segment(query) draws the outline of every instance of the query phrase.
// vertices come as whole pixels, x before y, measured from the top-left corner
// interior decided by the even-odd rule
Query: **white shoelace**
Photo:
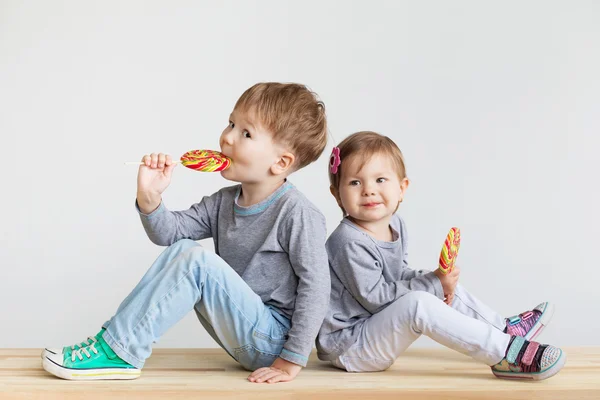
[[[86,347],[92,344],[96,344],[94,343],[98,340],[95,337],[91,336],[89,336],[87,342],[82,342],[79,344],[72,345],[70,349],[75,350],[75,346],[79,346],[80,349],[84,347]]]
[[[82,352],[87,358],[91,358],[91,355],[88,349],[91,349],[94,354],[98,354],[98,350],[94,348],[96,343],[93,343],[88,346],[84,347],[78,350],[74,350],[71,355],[71,361],[74,362],[76,357],[81,361],[82,361],[83,359]]]

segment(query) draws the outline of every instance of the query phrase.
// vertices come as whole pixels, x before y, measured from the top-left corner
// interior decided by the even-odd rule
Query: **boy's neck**
[[[239,206],[248,207],[261,202],[267,198],[283,185],[286,181],[286,178],[270,181],[266,181],[251,183],[241,183],[242,188],[237,202]]]
[[[392,227],[391,229],[390,223],[392,216],[391,215],[376,221],[368,221],[358,220],[350,216],[348,218],[363,231],[372,237],[377,240],[384,241],[388,242],[393,240]]]

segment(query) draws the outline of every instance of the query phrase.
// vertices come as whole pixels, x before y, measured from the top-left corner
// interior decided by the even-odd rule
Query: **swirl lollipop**
[[[440,254],[439,263],[439,268],[444,275],[448,274],[454,267],[456,259],[460,245],[460,229],[453,226],[450,230],[447,236]]]
[[[231,163],[231,159],[219,152],[210,150],[192,150],[185,153],[181,156],[181,163],[186,167],[197,171],[208,172],[215,172],[222,171],[228,168]]]
[[[228,157],[217,151],[209,150],[192,150],[185,153],[180,157],[180,161],[176,161],[176,163],[181,163],[186,167],[196,171],[207,172],[218,172],[227,169],[231,164],[231,159]],[[143,162],[126,162],[125,165],[133,165],[131,164],[139,165],[143,164]]]

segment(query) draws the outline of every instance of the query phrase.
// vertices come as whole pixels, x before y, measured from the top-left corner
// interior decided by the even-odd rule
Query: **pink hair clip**
[[[338,172],[338,168],[341,163],[340,155],[340,151],[339,147],[334,147],[331,154],[329,162],[330,171],[332,174],[336,174]]]

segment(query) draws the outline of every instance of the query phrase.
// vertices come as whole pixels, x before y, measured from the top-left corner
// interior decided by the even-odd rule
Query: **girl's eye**
[[[357,180],[354,180],[350,182],[350,185],[353,186],[357,186],[361,183]]]
[[[387,179],[382,177],[377,179],[377,183],[382,183],[386,181]]]
[[[231,121],[229,121],[229,126],[232,130],[235,126],[235,123]]]
[[[244,131],[243,132],[243,136],[246,138],[251,138],[251,134],[246,130]]]

